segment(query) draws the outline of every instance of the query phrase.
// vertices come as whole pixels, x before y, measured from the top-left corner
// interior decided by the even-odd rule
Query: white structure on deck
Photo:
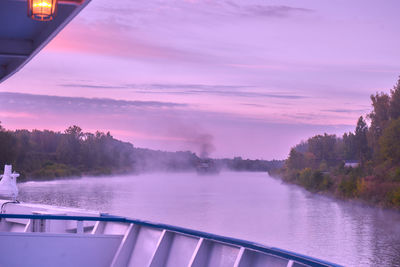
[[[4,174],[0,176],[1,180],[0,181],[0,199],[11,199],[15,201],[18,195],[18,189],[16,183],[16,178],[19,177],[19,174],[15,173],[16,172],[12,173],[12,166],[10,165],[5,165],[4,170]]]

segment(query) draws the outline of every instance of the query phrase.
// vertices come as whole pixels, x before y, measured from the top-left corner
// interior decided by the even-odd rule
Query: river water
[[[240,173],[226,172],[213,176],[201,176],[191,173],[165,173],[95,178],[86,177],[81,179],[44,182],[30,182],[19,184],[21,201],[84,208],[145,220],[170,224],[232,237],[244,239],[312,256],[348,266],[400,266],[400,213],[376,208],[371,208],[355,203],[346,202],[310,193],[296,186],[285,184],[277,179],[269,177],[266,173]]]

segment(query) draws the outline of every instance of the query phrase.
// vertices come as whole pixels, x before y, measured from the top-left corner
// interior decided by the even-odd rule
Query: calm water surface
[[[359,204],[352,204],[312,194],[296,186],[284,184],[264,173],[227,173],[214,176],[201,176],[189,173],[150,174],[101,178],[87,178],[46,182],[31,182],[19,184],[21,201],[51,204],[97,210],[123,216],[165,223],[258,242],[264,244],[289,250],[349,266],[400,266],[400,213],[365,207]]]

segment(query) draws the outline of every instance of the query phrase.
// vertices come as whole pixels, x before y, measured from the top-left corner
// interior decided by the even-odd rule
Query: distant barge
[[[197,162],[196,170],[198,174],[205,175],[210,175],[217,174],[220,172],[220,168],[219,167],[214,160],[210,159],[211,158],[207,158],[205,159],[200,159],[198,163]]]

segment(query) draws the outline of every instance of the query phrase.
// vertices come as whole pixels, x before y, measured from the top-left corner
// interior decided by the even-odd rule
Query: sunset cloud
[[[152,42],[147,41],[142,38],[138,39],[134,28],[129,26],[124,25],[112,19],[103,21],[87,22],[83,21],[80,25],[73,24],[70,28],[61,34],[61,38],[57,38],[48,46],[48,50],[76,52],[122,57],[160,59],[181,59],[189,57],[188,52],[174,48],[157,45]]]
[[[32,114],[21,112],[10,112],[4,111],[6,112],[0,112],[0,118],[21,118],[36,119],[39,117],[37,116]]]

